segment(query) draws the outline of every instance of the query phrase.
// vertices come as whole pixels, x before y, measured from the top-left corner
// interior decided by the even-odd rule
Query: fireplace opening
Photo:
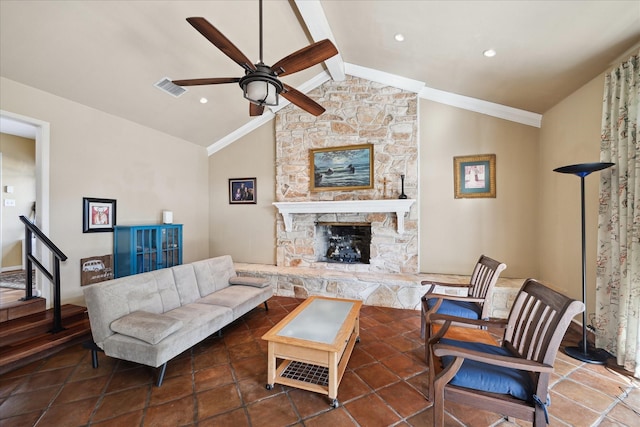
[[[371,230],[371,225],[368,223],[332,223],[316,223],[316,248],[317,260],[323,262],[369,264],[370,260]]]

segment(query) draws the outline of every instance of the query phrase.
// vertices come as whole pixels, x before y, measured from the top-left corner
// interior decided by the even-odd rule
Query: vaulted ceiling
[[[640,1],[463,1],[265,0],[264,5],[264,63],[271,64],[319,39],[330,38],[341,53],[328,62],[282,78],[285,83],[306,92],[329,78],[341,79],[345,72],[389,81],[408,79],[420,87],[457,94],[540,114],[605,70],[614,61],[640,41]],[[186,17],[204,16],[250,59],[259,61],[258,0],[212,1],[42,1],[0,0],[0,72],[1,76],[167,133],[207,148],[254,121],[266,120],[271,112],[259,119],[249,117],[249,106],[237,84],[189,87],[187,92],[176,99],[153,86],[162,78],[241,77],[244,71],[187,23]],[[494,58],[484,57],[482,53],[489,48],[498,52]],[[402,43],[393,38],[399,32],[405,37]]]

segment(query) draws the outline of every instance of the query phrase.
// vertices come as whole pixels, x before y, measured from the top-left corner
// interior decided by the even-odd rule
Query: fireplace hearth
[[[316,253],[318,257],[317,261],[321,262],[355,264],[369,264],[370,260],[371,230],[371,225],[367,223],[316,223]]]

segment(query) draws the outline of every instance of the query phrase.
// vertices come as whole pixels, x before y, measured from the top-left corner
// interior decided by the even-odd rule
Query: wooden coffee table
[[[268,342],[268,379],[266,387],[270,391],[276,383],[328,395],[334,408],[339,405],[337,398],[338,387],[355,344],[359,339],[359,314],[362,302],[358,300],[342,299],[313,296],[306,300],[264,335],[261,337]]]

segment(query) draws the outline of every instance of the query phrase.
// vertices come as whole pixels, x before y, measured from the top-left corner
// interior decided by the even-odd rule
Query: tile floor
[[[302,301],[293,298],[275,297],[269,301],[269,312],[260,306],[235,323],[224,329],[222,337],[214,335],[169,363],[163,385],[159,388],[154,386],[155,371],[150,368],[108,358],[101,353],[99,369],[92,369],[90,352],[78,345],[0,377],[0,423],[3,427],[18,426],[309,426],[432,426],[431,403],[425,399],[428,369],[423,360],[423,346],[419,336],[419,311],[364,306],[361,313],[361,342],[357,344],[339,389],[340,407],[332,409],[326,396],[281,386],[266,391],[266,344],[259,338]],[[638,384],[601,366],[584,364],[560,353],[555,366],[550,413],[552,426],[640,426],[640,392]],[[448,405],[446,426],[502,426],[527,425],[519,421],[515,425],[494,413],[475,410],[459,405]]]

